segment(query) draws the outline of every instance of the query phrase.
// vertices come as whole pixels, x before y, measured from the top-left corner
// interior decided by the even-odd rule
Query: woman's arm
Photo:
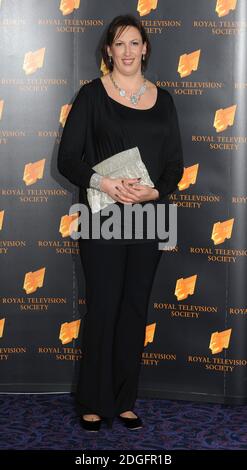
[[[179,125],[176,108],[173,99],[170,94],[171,104],[170,127],[170,133],[165,151],[167,153],[166,160],[166,164],[163,173],[155,184],[154,188],[158,190],[159,194],[158,200],[167,195],[171,194],[177,189],[177,185],[181,179],[183,174],[183,153]]]
[[[64,176],[72,183],[80,187],[89,187],[90,183],[90,179],[95,172],[88,163],[82,160],[85,146],[86,133],[88,113],[88,102],[84,86],[82,86],[79,91],[73,103],[65,123],[59,147],[57,165],[59,172]]]

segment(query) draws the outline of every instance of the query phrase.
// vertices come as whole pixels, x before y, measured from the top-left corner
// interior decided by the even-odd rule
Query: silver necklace
[[[146,77],[145,79],[143,74],[142,76],[144,79],[143,83],[139,90],[135,93],[131,93],[130,99],[127,95],[126,92],[126,90],[118,86],[114,80],[112,76],[112,73],[110,73],[110,77],[112,82],[115,87],[115,88],[119,90],[119,95],[126,98],[127,99],[134,105],[136,105],[137,104],[140,97],[145,91],[147,87],[146,84]]]

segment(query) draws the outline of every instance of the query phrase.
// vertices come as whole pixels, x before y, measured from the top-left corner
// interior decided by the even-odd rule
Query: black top
[[[152,107],[144,110],[123,105],[109,96],[99,76],[81,87],[74,101],[64,127],[58,153],[58,171],[72,183],[79,187],[79,201],[88,206],[91,218],[93,217],[87,198],[86,188],[89,188],[89,181],[95,171],[91,168],[101,161],[121,151],[137,146],[140,152],[141,157],[156,188],[159,192],[159,198],[154,201],[144,201],[154,205],[164,203],[164,208],[168,200],[167,196],[175,191],[183,173],[183,155],[177,113],[172,96],[168,91],[159,87],[156,102]],[[103,243],[139,243],[153,240],[137,239],[128,240],[118,239],[92,241]],[[123,209],[124,204],[116,202],[119,207]],[[102,218],[102,222],[108,217]]]

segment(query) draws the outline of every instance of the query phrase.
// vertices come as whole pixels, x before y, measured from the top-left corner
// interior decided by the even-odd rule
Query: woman
[[[66,121],[58,153],[58,169],[71,182],[80,188],[79,200],[88,206],[86,188],[94,188],[107,193],[121,210],[128,205],[152,203],[155,208],[157,203],[165,205],[168,201],[167,196],[175,190],[183,172],[183,161],[181,141],[176,111],[171,94],[145,78],[143,73],[147,66],[151,48],[147,34],[138,19],[130,15],[122,15],[113,19],[106,32],[101,51],[104,62],[109,72],[102,77],[94,79],[80,88]],[[111,427],[115,415],[128,429],[138,429],[143,426],[142,420],[133,410],[137,394],[142,352],[144,345],[148,303],[154,277],[162,252],[158,247],[157,237],[151,240],[145,231],[143,238],[97,239],[93,238],[79,239],[80,255],[85,276],[87,312],[83,329],[83,339],[84,355],[81,364],[76,395],[76,401],[83,428],[92,431],[98,431],[104,418]],[[155,187],[139,184],[137,178],[110,178],[98,174],[92,167],[101,161],[117,153],[137,146]]]

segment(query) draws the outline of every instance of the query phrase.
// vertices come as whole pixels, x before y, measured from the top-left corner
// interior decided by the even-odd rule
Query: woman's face
[[[146,43],[142,43],[142,38],[140,33],[138,29],[132,26],[128,26],[121,34],[117,39],[114,39],[112,45],[107,47],[108,55],[112,55],[114,69],[118,69],[118,71],[124,75],[130,75],[134,74],[141,69],[142,54],[146,54]],[[119,27],[116,32],[115,37],[116,38],[118,34]]]

